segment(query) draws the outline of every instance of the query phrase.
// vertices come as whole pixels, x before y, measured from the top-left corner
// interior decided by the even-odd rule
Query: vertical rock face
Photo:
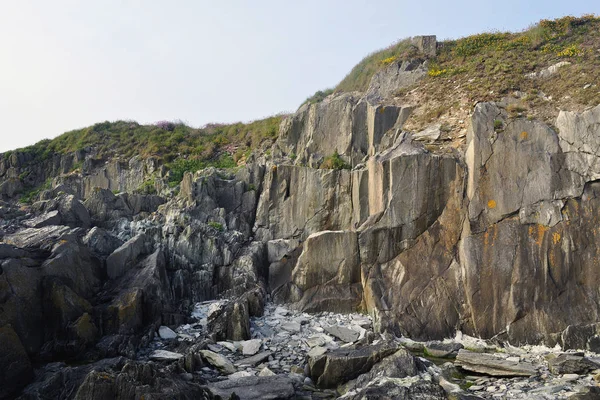
[[[504,331],[515,343],[540,342],[554,343],[558,334],[569,325],[594,323],[599,313],[595,289],[599,282],[595,272],[600,244],[597,235],[599,154],[600,106],[580,114],[561,112],[557,120],[558,133],[542,122],[508,118],[504,110],[491,103],[479,103],[473,113],[464,156],[432,154],[411,140],[408,133],[397,134],[399,114],[395,114],[377,131],[370,111],[378,109],[367,103],[367,131],[369,160],[362,169],[337,172],[337,179],[326,179],[332,172],[296,167],[276,166],[266,178],[258,208],[255,230],[261,240],[297,238],[305,241],[302,247],[287,253],[283,262],[271,260],[270,275],[276,300],[294,302],[304,310],[338,309],[341,303],[352,305],[356,292],[362,297],[361,306],[373,315],[379,328],[419,338],[450,336],[457,329],[487,338]],[[340,269],[354,277],[355,250],[359,250],[360,282],[340,279]],[[393,138],[394,145],[380,147],[370,144],[382,144]],[[326,253],[318,242],[330,244]],[[497,119],[502,121],[503,129],[497,129]],[[340,301],[332,302],[334,292]],[[350,241],[339,247],[340,240]]]

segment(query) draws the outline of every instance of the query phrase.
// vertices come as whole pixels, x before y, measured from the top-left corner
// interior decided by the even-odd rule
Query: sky
[[[315,91],[335,86],[365,55],[405,37],[434,34],[441,40],[494,30],[519,31],[542,19],[557,18],[565,15],[600,14],[600,0],[582,0],[422,1],[296,0],[211,0],[110,0],[94,1],[72,0],[0,0],[0,152],[24,146],[102,121],[127,120],[150,123],[162,120],[180,120],[197,127],[212,122],[250,121],[281,112],[293,111]]]

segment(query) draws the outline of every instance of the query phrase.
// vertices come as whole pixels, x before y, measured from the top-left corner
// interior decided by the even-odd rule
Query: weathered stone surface
[[[208,317],[208,329],[214,335],[216,340],[248,340],[250,336],[248,301],[244,297],[230,302],[223,306]]]
[[[400,89],[411,85],[426,76],[427,72],[426,64],[422,60],[414,59],[415,60],[399,61],[393,62],[386,68],[378,72],[372,77],[366,94],[367,98],[371,100],[385,98],[394,94]]]
[[[220,371],[225,374],[231,374],[237,371],[234,366],[227,358],[222,355],[213,352],[209,350],[201,350],[200,353],[203,359],[205,359],[208,363],[212,365]]]
[[[26,385],[30,382],[33,377],[33,369],[26,351],[17,335],[11,325],[0,327],[0,369],[3,371],[0,375],[0,398],[8,398],[15,394]]]
[[[344,170],[318,170],[304,167],[279,165],[274,167],[267,173],[258,205],[254,230],[258,239],[266,241],[278,238],[288,239],[294,237],[307,238],[310,234],[320,231],[325,227],[331,230],[347,229],[351,228],[352,208],[350,181],[352,172]]]
[[[110,279],[115,279],[121,277],[137,260],[142,255],[148,252],[147,236],[142,233],[137,235],[125,243],[108,256],[106,263],[107,267],[107,273]]]
[[[176,339],[177,335],[173,330],[168,327],[164,326],[160,326],[158,330],[158,333],[161,339]]]
[[[252,377],[246,377],[209,384],[208,388],[213,394],[222,398],[228,398],[235,393],[240,400],[285,399],[294,399],[295,391],[290,378],[278,376],[254,376]]]
[[[389,344],[380,344],[382,345],[367,346],[356,349],[343,349],[333,350],[323,355],[309,359],[310,377],[321,387],[333,387],[352,379],[370,370],[372,366],[387,356],[394,353],[398,350],[396,346]]]
[[[149,357],[151,360],[162,361],[176,361],[181,359],[184,357],[182,354],[174,352],[163,350],[155,350],[155,351],[151,353]]]
[[[82,239],[83,243],[87,245],[91,250],[100,255],[107,256],[114,252],[118,248],[123,245],[123,241],[103,229],[98,227],[93,227]]]
[[[533,365],[529,363],[516,361],[510,361],[505,358],[496,356],[493,354],[468,352],[468,350],[460,349],[456,358],[455,364],[466,370],[493,376],[530,376],[534,375],[538,372]]]
[[[433,341],[425,344],[424,349],[425,354],[433,357],[440,358],[456,358],[459,350],[463,348],[463,345],[459,343],[448,343]]]
[[[338,338],[346,343],[352,343],[358,340],[359,334],[357,331],[347,328],[333,325],[335,326],[327,326],[323,329],[327,332],[333,336]]]
[[[269,351],[265,351],[267,352],[262,352],[257,354],[250,357],[245,358],[236,362],[235,365],[241,367],[246,367],[248,366],[253,367],[268,359],[273,353]]]
[[[570,373],[581,374],[600,368],[600,364],[597,363],[587,358],[581,353],[564,353],[548,361],[548,365],[551,372],[555,374],[572,374]]]

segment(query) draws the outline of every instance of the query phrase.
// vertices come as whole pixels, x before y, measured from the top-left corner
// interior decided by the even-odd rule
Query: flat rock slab
[[[548,365],[551,372],[555,374],[582,374],[600,368],[599,364],[586,357],[581,354],[573,353],[572,354],[564,353],[548,361]]]
[[[360,334],[354,330],[334,325],[335,326],[323,327],[327,332],[333,336],[347,343],[352,343],[359,339]]]
[[[154,352],[150,354],[149,358],[152,360],[159,361],[171,361],[178,360],[184,357],[182,354],[168,351],[164,350],[155,350]]]
[[[531,376],[536,375],[537,371],[533,364],[525,362],[511,361],[503,358],[497,357],[492,354],[471,352],[463,349],[460,349],[456,358],[455,364],[466,370],[488,375],[493,376],[513,377],[516,376]]]
[[[231,374],[236,372],[236,368],[234,366],[227,358],[222,355],[216,353],[209,350],[201,350],[200,353],[203,359],[205,359],[208,363],[212,365],[216,368],[221,372],[225,374]]]
[[[425,344],[424,349],[425,354],[432,357],[441,358],[456,358],[459,350],[463,348],[463,345],[459,343],[448,343],[433,341]]]
[[[242,354],[246,356],[251,356],[257,354],[261,347],[262,343],[263,342],[259,339],[251,339],[253,340],[249,340],[240,342],[240,343],[242,347]]]
[[[295,391],[290,378],[278,376],[254,376],[250,377],[243,377],[210,384],[206,387],[215,395],[225,399],[229,398],[234,393],[238,396],[240,400],[260,400],[291,399],[295,397]]]
[[[293,333],[299,333],[301,330],[301,324],[297,322],[286,322],[280,325],[280,328],[284,330]]]
[[[265,351],[257,354],[251,357],[246,358],[235,362],[235,365],[240,366],[248,366],[252,367],[259,364],[264,361],[268,359],[273,353],[269,351]]]
[[[399,348],[392,344],[386,343],[381,344],[366,346],[356,349],[337,349],[316,357],[309,357],[310,378],[317,383],[317,386],[326,388],[333,387],[357,377],[362,374],[367,372],[377,363],[386,357],[396,352]]]

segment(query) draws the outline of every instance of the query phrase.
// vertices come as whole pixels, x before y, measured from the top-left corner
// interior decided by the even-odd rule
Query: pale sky
[[[300,0],[236,0],[208,1],[110,0],[94,1],[0,0],[0,152],[32,144],[44,138],[53,138],[66,131],[108,120],[129,119],[144,123],[180,119],[195,127],[210,122],[248,121],[280,112],[295,110],[303,100],[317,90],[334,86],[367,54],[404,37],[433,33],[440,39],[455,38],[491,30],[520,30],[541,19],[589,13],[600,14],[600,1],[586,0],[416,1]]]

